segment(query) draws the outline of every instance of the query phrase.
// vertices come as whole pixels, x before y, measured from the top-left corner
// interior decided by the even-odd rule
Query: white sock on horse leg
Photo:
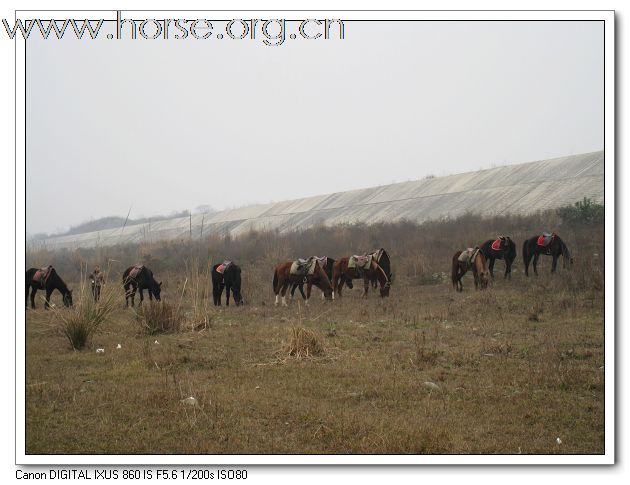
[[[285,296],[282,296],[282,306],[288,306],[286,302]]]
[[[276,295],[275,298],[275,305],[277,306],[279,302],[279,295]]]

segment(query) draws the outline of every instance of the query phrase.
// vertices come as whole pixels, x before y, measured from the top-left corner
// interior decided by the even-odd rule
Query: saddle
[[[543,247],[547,247],[554,240],[556,236],[555,233],[550,233],[546,232],[544,233],[538,237],[537,241],[537,245]]]
[[[476,247],[474,248],[468,248],[462,252],[458,258],[459,262],[464,264],[467,266],[471,266],[481,248]]]
[[[369,269],[371,266],[374,257],[373,253],[368,255],[353,255],[349,258],[348,263],[348,268],[353,268],[357,270]]]
[[[47,282],[53,268],[51,264],[49,266],[38,269],[33,276],[33,282],[37,283],[43,288]]]
[[[217,272],[221,274],[225,273],[223,272],[233,263],[230,261],[225,261],[218,266],[217,265],[216,272]]]
[[[509,237],[505,236],[498,236],[498,238],[492,243],[491,248],[492,249],[496,251],[497,251],[501,250],[502,244],[503,246],[508,239],[509,241]]]
[[[137,264],[133,266],[129,274],[129,277],[134,279],[137,278],[137,277],[144,268],[144,265],[140,264]]]
[[[300,258],[292,263],[290,270],[290,274],[305,277],[308,275],[312,275],[314,272],[318,262],[318,258],[314,257],[311,257],[307,259]]]

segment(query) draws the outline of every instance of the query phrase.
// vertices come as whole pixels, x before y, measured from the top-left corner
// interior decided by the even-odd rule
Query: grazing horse
[[[105,280],[103,273],[101,271],[98,265],[93,269],[95,270],[89,276],[91,283],[92,292],[93,296],[95,302],[98,302],[100,298],[101,290]]]
[[[325,256],[321,258],[317,258],[320,263],[325,271],[330,281],[332,281],[333,264],[335,263],[335,259]],[[291,299],[293,299],[296,288],[299,289],[303,299],[306,299],[306,297],[303,289],[304,281],[297,283],[293,283],[291,290]],[[344,282],[351,290],[353,287],[352,280],[346,279],[345,278]],[[324,296],[322,293],[322,299]]]
[[[215,306],[221,306],[221,298],[224,288],[226,291],[226,306],[229,306],[230,292],[232,292],[236,306],[243,304],[241,293],[241,268],[228,260],[222,263],[213,265],[211,273],[213,289],[213,298]]]
[[[61,293],[64,306],[68,307],[72,307],[72,292],[51,265],[42,269],[32,268],[26,271],[26,302],[28,306],[29,291],[30,289],[31,308],[35,310],[35,295],[38,290],[45,290],[46,292],[44,308],[48,310],[50,297],[54,290],[58,290]]]
[[[391,284],[392,279],[391,264],[389,255],[385,249],[381,248],[372,253],[372,254],[376,261],[383,270]],[[372,288],[376,289],[378,281],[376,277],[371,280]]]
[[[463,291],[463,284],[461,280],[468,270],[472,270],[474,278],[475,289],[483,289],[487,287],[489,279],[489,272],[485,257],[479,248],[471,248],[465,251],[458,251],[453,255],[452,262],[452,283],[456,291]]]
[[[324,294],[325,300],[331,300],[333,297],[333,288],[329,279],[325,271],[321,266],[318,260],[314,260],[309,270],[304,274],[292,274],[291,269],[294,264],[293,261],[284,262],[277,265],[274,273],[273,282],[273,286],[275,297],[275,305],[279,304],[279,294],[281,293],[283,306],[287,306],[285,298],[286,292],[290,285],[302,283],[306,280],[307,287],[306,298],[305,300],[307,305],[310,297],[313,284],[318,287]]]
[[[333,287],[338,296],[341,297],[344,280],[360,279],[364,279],[364,291],[363,296],[367,297],[368,290],[370,282],[375,279],[380,283],[380,293],[381,297],[388,297],[391,284],[386,272],[381,267],[373,257],[366,268],[349,267],[349,257],[343,257],[333,264]]]
[[[567,268],[567,263],[573,264],[573,259],[567,246],[555,233],[531,237],[524,242],[523,247],[523,259],[525,267],[525,275],[529,276],[528,271],[531,260],[534,272],[537,276],[537,263],[540,255],[549,255],[553,257],[551,272],[555,272],[558,258],[563,255],[563,267]]]
[[[158,282],[154,279],[152,271],[143,265],[137,264],[126,269],[123,274],[123,285],[125,290],[126,306],[129,306],[129,298],[131,298],[131,305],[135,307],[135,294],[138,289],[140,292],[140,304],[142,304],[144,298],[143,293],[144,288],[148,290],[150,301],[154,296],[157,301],[161,300],[160,294],[162,282]]]
[[[511,268],[513,263],[516,258],[516,246],[513,240],[508,236],[500,236],[495,240],[488,240],[479,247],[488,262],[488,265],[491,278],[495,278],[493,272],[495,260],[505,260],[505,269],[504,278],[508,278],[511,279]]]

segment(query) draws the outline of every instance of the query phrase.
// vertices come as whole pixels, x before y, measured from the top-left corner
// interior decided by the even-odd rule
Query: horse
[[[100,298],[101,290],[103,284],[105,279],[103,274],[101,271],[99,266],[97,265],[94,269],[93,273],[88,276],[91,282],[92,294],[95,302],[98,302]]]
[[[372,258],[368,268],[358,269],[355,267],[349,267],[349,257],[343,257],[333,264],[333,287],[338,296],[341,297],[344,280],[360,279],[364,279],[364,290],[363,297],[367,297],[369,285],[373,279],[377,279],[380,285],[380,297],[388,297],[391,284],[389,279],[386,273],[376,261]]]
[[[560,256],[563,256],[563,267],[566,268],[568,263],[573,265],[573,259],[567,246],[556,234],[550,234],[551,240],[546,247],[538,244],[545,235],[535,236],[523,242],[523,260],[525,267],[525,275],[529,276],[528,271],[531,260],[534,272],[537,276],[537,263],[540,255],[549,255],[553,257],[552,264],[551,273],[556,272],[557,261]]]
[[[273,286],[275,297],[275,305],[279,304],[279,294],[281,293],[283,306],[288,306],[286,302],[285,297],[289,285],[303,283],[306,279],[307,291],[305,301],[307,306],[310,298],[312,286],[315,285],[323,292],[326,300],[333,300],[333,288],[325,270],[321,267],[320,262],[316,260],[311,263],[315,266],[304,275],[298,274],[291,274],[291,268],[295,262],[291,261],[279,263],[275,269],[273,279]]]
[[[504,279],[506,278],[511,279],[511,271],[512,265],[516,257],[516,246],[513,240],[508,236],[499,236],[498,239],[485,241],[480,247],[480,249],[488,262],[488,265],[491,278],[495,278],[493,272],[495,260],[505,260],[505,268]]]
[[[125,292],[126,306],[128,307],[130,297],[132,307],[135,306],[135,294],[138,289],[140,292],[140,304],[142,304],[144,298],[143,293],[144,288],[148,290],[149,298],[152,301],[154,296],[157,301],[161,300],[160,294],[162,282],[157,282],[154,278],[152,271],[143,265],[135,265],[126,269],[123,274],[123,284]]]
[[[372,253],[372,254],[376,261],[383,270],[391,284],[392,279],[391,264],[390,258],[388,253],[384,248],[380,248]],[[376,277],[371,280],[372,288],[376,289],[378,281]]]
[[[323,268],[327,275],[332,282],[332,278],[333,264],[335,263],[335,259],[325,256],[322,258],[316,258],[321,262],[324,258],[325,262]],[[300,281],[302,282],[292,284],[291,293],[291,299],[293,299],[296,288],[299,289],[303,299],[305,300],[306,298],[303,288],[304,284],[304,281]],[[347,286],[351,289],[353,288],[352,280],[349,279],[344,281]],[[323,292],[321,297],[324,298]]]
[[[213,265],[211,273],[213,289],[213,298],[215,306],[221,306],[221,298],[224,288],[226,289],[226,306],[229,306],[230,292],[231,291],[237,306],[243,304],[241,293],[241,268],[234,263],[225,261],[227,262]]]
[[[45,268],[31,268],[26,271],[26,302],[28,307],[29,290],[30,290],[31,308],[35,310],[35,295],[38,290],[46,290],[45,303],[45,309],[49,308],[50,297],[54,290],[58,290],[62,296],[63,303],[65,307],[72,307],[72,292],[51,265]]]
[[[464,275],[471,269],[473,273],[474,279],[475,289],[483,289],[488,286],[489,276],[489,272],[486,259],[482,252],[479,248],[475,248],[469,255],[466,262],[459,259],[464,251],[458,251],[453,255],[452,262],[452,284],[456,291],[463,291],[463,284],[461,280]]]

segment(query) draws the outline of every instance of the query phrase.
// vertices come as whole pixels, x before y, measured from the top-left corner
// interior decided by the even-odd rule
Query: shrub
[[[90,338],[107,319],[116,308],[115,297],[116,289],[110,285],[105,284],[102,289],[99,301],[95,303],[91,291],[87,289],[87,285],[85,282],[81,285],[78,299],[72,308],[68,309],[58,309],[51,307],[55,311],[60,323],[61,330],[68,339],[71,345],[74,350],[82,350],[88,343]]]
[[[136,313],[136,320],[144,333],[151,335],[159,333],[170,333],[177,332],[181,329],[183,317],[178,308],[165,301],[159,302],[151,302],[147,305],[145,302]]]
[[[281,350],[280,353],[297,359],[321,355],[324,353],[324,348],[319,337],[315,332],[302,327],[298,327],[292,326],[289,330],[289,335],[287,341]]]
[[[572,206],[568,206],[558,209],[558,213],[563,220],[570,223],[585,223],[589,224],[602,222],[604,218],[604,205],[597,203],[586,197],[582,201],[578,201]]]

